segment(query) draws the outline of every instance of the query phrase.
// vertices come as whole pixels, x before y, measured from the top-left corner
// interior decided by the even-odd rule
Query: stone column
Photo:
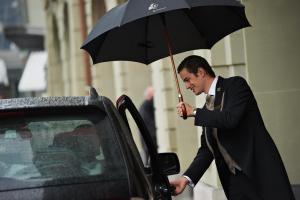
[[[71,70],[70,43],[70,23],[69,21],[70,17],[69,6],[68,2],[66,2],[62,4],[60,9],[59,10],[59,17],[61,18],[60,23],[61,43],[61,47],[62,67],[62,77],[63,81],[64,95],[69,97],[72,93],[71,88],[72,88],[71,83]]]
[[[71,83],[72,87],[71,89],[71,93],[73,96],[77,96],[86,95],[88,90],[85,83],[85,68],[83,60],[83,53],[81,49],[80,48],[83,42],[83,40],[81,32],[81,28],[79,10],[79,1],[69,0],[68,3],[70,10],[70,16],[69,14],[70,20],[70,46],[71,68]]]
[[[62,79],[62,72],[61,74],[62,68],[60,50],[60,43],[58,31],[58,21],[56,17],[55,12],[52,11],[57,8],[58,4],[52,4],[47,8],[46,12],[47,34],[46,47],[48,52],[48,56],[47,77],[47,82],[48,88],[47,95],[50,96],[63,96]]]
[[[161,60],[154,62],[151,66],[153,70],[153,85],[156,92],[154,100],[155,104],[156,112],[155,112],[157,131],[157,136],[159,151],[161,152],[176,151],[178,150],[177,146],[177,142],[175,121],[176,111],[174,105],[175,105],[174,96],[174,86],[171,84],[174,84],[171,72],[172,72],[168,65],[166,64],[166,60]]]
[[[115,85],[113,67],[113,63],[111,62],[106,62],[93,65],[92,61],[90,58],[92,77],[92,86],[96,89],[99,94],[105,96],[109,98],[114,102],[116,98],[115,89]],[[92,0],[85,0],[86,4],[86,8],[87,24],[89,32],[90,32],[96,23],[101,17],[105,12],[106,7],[107,7],[104,1]]]

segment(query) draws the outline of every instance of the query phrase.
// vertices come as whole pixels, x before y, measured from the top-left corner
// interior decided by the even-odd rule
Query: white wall
[[[253,27],[246,29],[245,33],[247,57],[247,62],[249,74],[249,80],[256,97],[267,128],[275,142],[283,159],[288,174],[292,184],[300,184],[300,157],[298,153],[300,150],[300,109],[299,105],[300,99],[300,81],[299,77],[300,71],[299,61],[300,53],[299,49],[300,43],[299,37],[300,33],[300,1],[296,0],[266,0],[262,1],[256,0],[245,0],[244,2],[249,20]]]

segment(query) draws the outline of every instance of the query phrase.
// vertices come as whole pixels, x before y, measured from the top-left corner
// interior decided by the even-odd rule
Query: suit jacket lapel
[[[224,79],[225,78],[223,78],[220,76],[219,75],[216,87],[215,99],[214,104],[214,110],[220,110],[222,106],[221,104],[222,104],[224,89],[223,85]]]
[[[223,99],[223,92],[224,94],[223,85],[223,80],[225,79],[219,76],[216,87],[215,96],[214,106],[214,110],[220,111],[219,110],[221,109],[222,105],[221,106]],[[213,135],[212,133],[214,128],[211,128],[205,127],[205,134],[206,142],[209,148],[214,155],[213,147],[212,149],[211,143],[213,139]]]

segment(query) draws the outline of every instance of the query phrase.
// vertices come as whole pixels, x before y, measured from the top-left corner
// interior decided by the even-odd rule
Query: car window
[[[99,112],[73,111],[65,111],[61,111],[48,113],[17,113],[1,118],[0,131],[0,181],[5,181],[10,184],[1,184],[0,189],[14,188],[33,187],[41,185],[80,183],[88,181],[108,181],[116,179],[126,179],[125,165],[107,117],[104,113]]]
[[[133,139],[135,144],[136,144],[138,151],[139,154],[143,163],[144,167],[147,166],[148,161],[147,160],[146,155],[147,151],[147,147],[146,146],[143,138],[135,121],[131,115],[128,111],[126,111],[126,115],[128,122],[129,126],[132,136]]]

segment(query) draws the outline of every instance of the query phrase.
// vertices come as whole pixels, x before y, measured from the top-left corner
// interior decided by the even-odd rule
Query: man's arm
[[[197,183],[203,175],[211,163],[214,158],[212,153],[207,146],[207,145],[204,132],[204,130],[201,136],[201,146],[198,151],[196,156],[193,161],[189,167],[183,175],[184,175],[190,178],[194,184],[198,184]]]
[[[252,94],[251,90],[247,83],[243,78],[239,77],[234,80],[225,92],[225,96],[226,106],[222,111],[211,111],[206,109],[202,109],[198,108],[196,111],[195,121],[195,125],[200,126],[212,127],[224,129],[231,129],[236,127],[239,123],[244,114]]]
[[[204,133],[204,131],[201,136],[201,146],[198,151],[196,156],[190,166],[187,170],[183,175],[189,177],[194,185],[195,184],[200,180],[200,179],[211,163],[213,159],[213,155],[209,149],[208,149]],[[177,195],[182,193],[186,186],[187,185],[189,184],[189,180],[183,176],[175,180],[169,182],[175,189],[173,195]]]

